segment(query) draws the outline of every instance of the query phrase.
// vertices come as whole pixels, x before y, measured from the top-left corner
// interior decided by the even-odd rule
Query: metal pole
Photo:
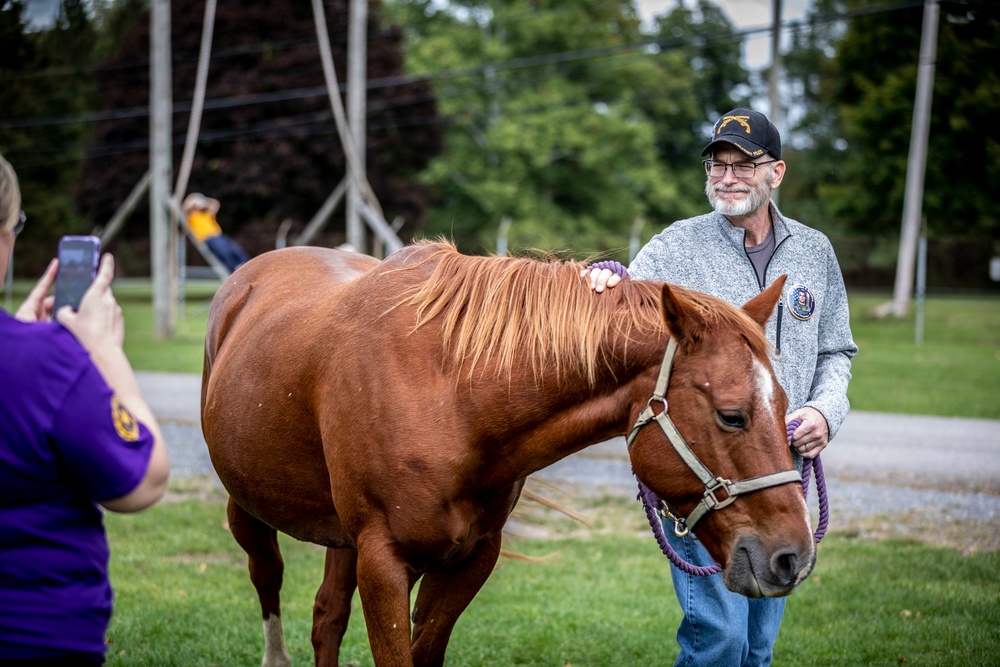
[[[170,199],[170,192],[172,165],[171,142],[172,127],[171,54],[170,36],[171,32],[170,0],[152,0],[150,39],[151,62],[150,107],[150,206],[151,272],[155,334],[158,339],[170,338],[173,333],[173,322],[170,317],[173,298],[170,279],[173,270],[170,252],[169,231],[170,223],[167,205]]]
[[[641,235],[645,222],[644,217],[638,215],[634,220],[631,228],[630,239],[629,261],[630,263],[634,260],[641,248]]]
[[[914,266],[922,209],[922,202],[935,66],[939,8],[936,0],[925,0],[916,92],[905,189],[902,225],[892,306],[892,313],[899,317],[906,316],[914,282]]]
[[[329,196],[302,232],[292,241],[292,245],[306,245],[310,243],[314,237],[323,227],[337,205],[343,197],[350,178],[349,176],[343,179]]]
[[[124,224],[127,218],[137,207],[142,197],[146,195],[150,187],[151,173],[147,171],[133,189],[106,225],[101,233],[101,244],[105,247],[113,240]]]
[[[497,248],[496,255],[502,257],[507,256],[508,250],[508,234],[512,221],[509,216],[504,215],[501,218],[498,230]]]
[[[368,11],[367,0],[350,0],[347,93],[347,109],[348,123],[357,153],[358,159],[357,164],[349,164],[348,171],[349,177],[346,206],[346,222],[347,242],[359,252],[365,252],[365,230],[361,219],[362,195],[361,184],[365,176],[366,154],[365,150],[366,122],[366,83],[367,33]]]
[[[926,224],[924,220],[921,230],[918,246],[917,258],[916,291],[915,307],[916,307],[915,342],[918,346],[922,344],[924,337],[924,312],[926,288],[926,263],[927,247]]]

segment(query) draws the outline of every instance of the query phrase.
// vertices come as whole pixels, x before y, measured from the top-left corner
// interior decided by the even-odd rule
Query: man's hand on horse
[[[804,407],[795,411],[786,417],[786,423],[790,422],[795,419],[801,419],[801,424],[797,427],[792,436],[791,446],[804,458],[815,459],[827,445],[829,440],[829,427],[825,418],[817,409],[810,407]]]
[[[607,288],[613,288],[621,282],[622,278],[616,273],[610,269],[594,267],[582,270],[580,276],[585,278],[589,276],[591,289],[598,293],[602,292]]]

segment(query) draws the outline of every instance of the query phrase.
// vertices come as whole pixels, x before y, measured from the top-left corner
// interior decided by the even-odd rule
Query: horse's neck
[[[528,475],[586,447],[627,433],[636,414],[650,397],[662,357],[666,341],[632,342],[626,347],[609,340],[609,349],[601,351],[607,363],[600,366],[596,382],[591,384],[583,377],[566,377],[536,385],[528,381],[520,386],[506,387],[506,397],[497,403],[504,405],[494,417],[498,444],[503,453],[503,461],[496,464],[515,478]]]

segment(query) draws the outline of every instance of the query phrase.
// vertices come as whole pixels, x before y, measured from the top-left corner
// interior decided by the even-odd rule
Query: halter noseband
[[[667,345],[653,394],[638,417],[626,440],[629,450],[640,429],[651,421],[657,421],[673,448],[704,485],[705,492],[701,500],[687,517],[681,518],[662,500],[666,516],[674,520],[676,535],[685,536],[710,511],[723,508],[734,502],[739,495],[793,482],[802,483],[801,473],[794,469],[735,482],[713,475],[699,459],[681,435],[668,415],[666,395],[671,371],[672,362],[678,346],[677,340],[672,335]],[[658,414],[653,411],[653,402],[662,403],[663,409]],[[726,495],[720,499],[717,495],[722,490]]]

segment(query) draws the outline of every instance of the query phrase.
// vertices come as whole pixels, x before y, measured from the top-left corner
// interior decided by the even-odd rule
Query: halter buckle
[[[702,498],[709,510],[716,510],[721,509],[731,504],[735,501],[737,494],[732,493],[730,489],[732,482],[721,477],[717,477],[712,481],[716,482],[710,486],[706,485],[706,492]],[[718,489],[726,489],[727,497],[720,501],[715,494]]]
[[[684,519],[677,516],[672,510],[666,502],[660,499],[660,502],[663,508],[659,511],[663,517],[673,522],[674,526],[674,532],[677,537],[684,537],[688,535],[690,531],[686,525]]]

